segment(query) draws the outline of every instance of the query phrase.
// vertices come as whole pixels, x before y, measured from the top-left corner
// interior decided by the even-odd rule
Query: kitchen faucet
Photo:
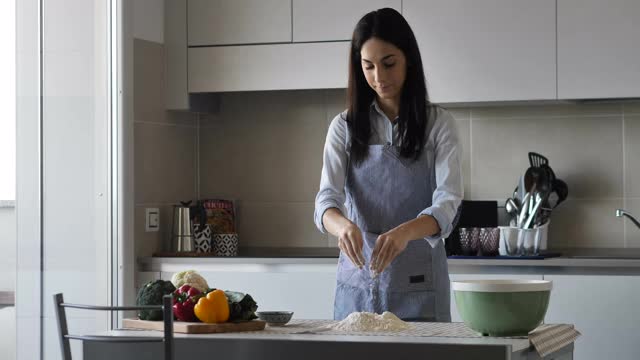
[[[636,219],[630,214],[625,210],[621,209],[617,209],[616,212],[616,216],[619,217],[625,216],[628,217],[640,230],[640,222]]]

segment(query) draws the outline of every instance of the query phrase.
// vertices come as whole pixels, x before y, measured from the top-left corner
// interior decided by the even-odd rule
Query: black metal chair
[[[71,360],[71,355],[69,339],[88,341],[119,343],[140,343],[159,342],[164,343],[164,360],[173,360],[174,356],[173,320],[172,301],[172,295],[165,295],[163,299],[163,305],[149,306],[100,306],[84,305],[64,303],[63,294],[59,293],[54,295],[54,307],[58,324],[59,338],[63,360]],[[67,324],[65,308],[71,308],[88,310],[109,311],[163,310],[164,332],[164,337],[127,337],[105,336],[83,335],[73,335],[69,334]]]

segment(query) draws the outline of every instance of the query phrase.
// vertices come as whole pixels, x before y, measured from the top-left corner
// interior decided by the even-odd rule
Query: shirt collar
[[[384,115],[384,113],[381,108],[380,110],[380,105],[378,105],[378,100],[375,98],[373,98],[373,100],[371,103],[371,107],[381,115]]]
[[[387,118],[386,114],[382,111],[378,103],[376,98],[375,97],[370,106],[381,116],[382,116],[385,118]],[[398,115],[396,118],[391,121],[392,125],[396,125],[399,117]]]

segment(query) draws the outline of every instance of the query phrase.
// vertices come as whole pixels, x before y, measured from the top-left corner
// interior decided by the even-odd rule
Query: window
[[[10,360],[16,359],[16,332],[14,299],[16,266],[16,223],[15,219],[16,175],[16,23],[15,1],[1,1],[0,6],[0,46],[3,50],[0,56],[0,108],[2,112],[0,116],[0,246],[3,250],[0,254],[0,323],[6,331],[0,338],[0,358]]]

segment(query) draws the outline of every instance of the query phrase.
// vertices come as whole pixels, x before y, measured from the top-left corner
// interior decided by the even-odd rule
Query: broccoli
[[[148,282],[148,283],[141,287],[137,296],[136,304],[140,306],[153,305],[163,305],[163,295],[172,294],[176,289],[170,281],[158,280]],[[162,310],[140,310],[138,315],[141,320],[163,320],[163,314]]]

